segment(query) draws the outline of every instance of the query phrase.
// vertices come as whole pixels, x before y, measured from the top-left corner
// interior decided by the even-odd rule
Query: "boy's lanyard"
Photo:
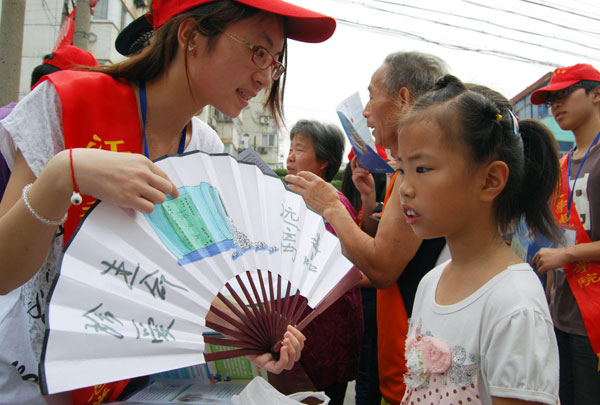
[[[144,130],[143,131],[143,152],[145,156],[149,158],[148,146],[145,128],[146,128],[146,109],[147,105],[146,94],[145,81],[141,80],[139,83],[139,93],[141,110]],[[187,125],[182,131],[181,139],[179,145],[177,154],[183,154],[185,146]]]
[[[567,217],[567,225],[569,222],[570,214],[570,210],[573,200],[574,193],[576,182],[579,177],[581,170],[588,155],[591,149],[596,143],[600,137],[600,131],[591,144],[588,148],[581,162],[574,180],[572,190],[569,184],[570,178],[571,163],[573,154],[575,149],[572,149],[569,153],[568,163],[567,178],[567,190],[568,194],[567,211],[566,213]]]

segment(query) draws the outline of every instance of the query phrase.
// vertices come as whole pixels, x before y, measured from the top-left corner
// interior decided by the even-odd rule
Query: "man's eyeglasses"
[[[222,32],[227,36],[245,46],[252,51],[252,61],[259,69],[265,70],[272,66],[271,76],[273,80],[278,80],[285,71],[284,65],[275,59],[275,57],[264,47],[255,45],[242,39],[227,31]]]
[[[552,92],[547,97],[545,102],[545,106],[549,109],[551,108],[553,103],[558,100],[562,99],[566,97],[573,91],[578,88],[587,88],[581,81],[570,86],[558,91]]]

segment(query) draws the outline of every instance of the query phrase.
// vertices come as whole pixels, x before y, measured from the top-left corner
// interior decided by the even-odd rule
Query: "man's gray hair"
[[[440,58],[433,55],[415,51],[404,52],[400,51],[388,55],[383,62],[389,65],[389,69],[386,73],[383,79],[383,84],[387,90],[389,96],[394,97],[402,87],[406,87],[409,91],[412,98],[417,98],[426,92],[432,89],[437,79],[448,73],[447,64]]]

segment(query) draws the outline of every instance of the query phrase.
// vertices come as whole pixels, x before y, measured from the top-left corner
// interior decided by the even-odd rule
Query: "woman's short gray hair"
[[[290,141],[297,135],[308,136],[312,141],[317,160],[322,161],[327,161],[328,163],[325,174],[325,181],[330,182],[335,176],[340,168],[345,148],[345,136],[338,126],[331,124],[326,124],[313,120],[299,120],[290,131]]]

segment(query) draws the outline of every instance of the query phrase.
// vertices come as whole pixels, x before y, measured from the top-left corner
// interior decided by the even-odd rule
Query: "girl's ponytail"
[[[521,181],[521,189],[519,195],[519,204],[528,228],[534,232],[539,233],[550,239],[555,241],[559,240],[560,230],[555,220],[551,207],[559,187],[561,178],[561,172],[558,154],[558,146],[551,131],[539,121],[531,119],[524,119],[519,122],[521,136],[523,141],[524,155],[524,169]]]

